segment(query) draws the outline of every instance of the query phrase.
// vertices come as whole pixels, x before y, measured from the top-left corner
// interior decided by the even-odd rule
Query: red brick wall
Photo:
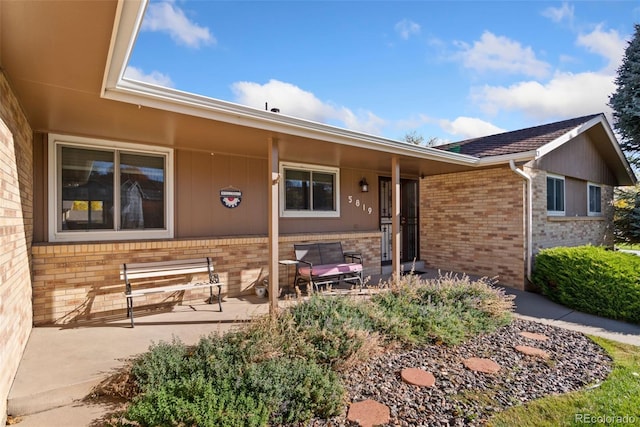
[[[33,232],[32,209],[33,190],[32,131],[4,75],[0,69],[0,248],[0,332],[0,411],[0,426],[5,424],[7,397],[32,327],[31,280],[29,255]]]
[[[58,323],[80,322],[112,315],[124,316],[126,305],[123,295],[124,285],[118,274],[122,263],[182,259],[211,256],[223,284],[223,295],[236,296],[253,291],[250,286],[259,278],[267,276],[268,256],[268,241],[266,237],[235,237],[230,238],[187,239],[135,242],[47,244],[33,245],[34,271],[34,321],[36,325]],[[280,259],[294,259],[293,243],[308,241],[341,241],[345,250],[360,250],[365,257],[365,275],[380,274],[380,232],[363,232],[359,233],[335,233],[280,236]],[[159,294],[136,300],[136,305],[164,302],[167,306],[190,301],[203,301],[209,289],[200,289],[171,300],[170,294]],[[281,287],[285,284],[287,271],[284,265],[279,271]],[[293,270],[290,270],[290,280],[293,281]]]
[[[523,179],[506,167],[432,176],[421,180],[420,220],[421,232],[421,256],[428,267],[489,277],[497,277],[502,284],[523,289],[525,277],[525,249],[524,188]]]

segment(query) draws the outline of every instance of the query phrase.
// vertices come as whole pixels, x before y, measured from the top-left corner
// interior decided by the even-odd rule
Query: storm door
[[[400,208],[401,214],[400,223],[401,241],[400,245],[401,255],[401,262],[411,262],[419,258],[418,195],[418,180],[401,179],[400,192],[401,205]],[[380,228],[382,232],[382,237],[381,260],[383,265],[391,264],[392,260],[392,182],[390,177],[379,177],[379,184]]]

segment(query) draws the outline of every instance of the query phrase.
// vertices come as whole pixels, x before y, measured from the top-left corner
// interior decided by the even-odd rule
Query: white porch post
[[[279,170],[279,160],[278,141],[274,138],[269,138],[268,143],[268,158],[269,166],[268,183],[269,187],[268,206],[268,249],[269,265],[268,269],[269,277],[269,313],[273,315],[278,311],[279,282],[279,184],[280,179]]]
[[[401,217],[400,205],[400,165],[398,156],[392,156],[392,204],[391,208],[392,212],[392,271],[396,278],[400,278],[401,268],[401,260],[400,256],[401,244],[400,215]]]

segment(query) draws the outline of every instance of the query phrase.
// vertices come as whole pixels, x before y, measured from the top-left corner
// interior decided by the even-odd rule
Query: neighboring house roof
[[[553,141],[567,133],[599,116],[599,114],[585,116],[538,126],[482,137],[465,140],[435,147],[446,151],[470,155],[475,157],[482,158],[491,156],[506,155],[534,151]]]

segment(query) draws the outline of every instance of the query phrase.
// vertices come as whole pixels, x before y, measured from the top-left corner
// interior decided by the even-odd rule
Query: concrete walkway
[[[203,335],[225,332],[251,318],[268,312],[267,300],[250,296],[241,298],[226,298],[223,304],[223,313],[217,312],[217,307],[206,304],[176,307],[170,312],[136,317],[136,328],[130,329],[128,319],[121,319],[76,325],[72,328],[58,326],[33,328],[8,400],[9,415],[19,415],[21,420],[17,425],[24,427],[47,426],[100,426],[104,424],[104,417],[115,408],[107,404],[82,400],[102,380],[122,367],[126,360],[147,350],[153,342],[170,341],[177,336],[184,344],[193,344]],[[505,288],[507,294],[515,295],[516,315],[521,318],[553,325],[640,346],[640,326],[611,320],[577,312],[549,301],[541,295]]]

